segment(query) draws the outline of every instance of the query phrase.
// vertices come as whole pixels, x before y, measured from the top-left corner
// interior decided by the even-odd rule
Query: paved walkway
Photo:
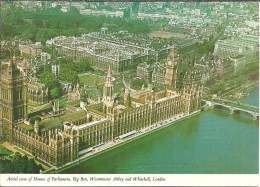
[[[15,152],[19,152],[19,151],[13,148],[15,147],[8,142],[5,142],[1,144],[1,145],[15,153]],[[24,155],[22,152],[21,155]],[[12,153],[12,155],[13,155],[13,154]]]

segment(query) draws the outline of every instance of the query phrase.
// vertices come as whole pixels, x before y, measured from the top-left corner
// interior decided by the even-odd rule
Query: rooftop
[[[106,118],[102,118],[101,120],[94,121],[80,125],[79,128],[79,130],[84,129],[84,128],[93,126],[97,124],[102,123],[108,120]],[[73,130],[77,130],[77,127],[76,126],[72,127],[75,129]]]
[[[33,130],[33,126],[32,125],[28,125],[24,123],[19,123],[21,124],[16,125],[23,129],[27,131]]]
[[[74,112],[58,117],[47,120],[45,120],[39,123],[39,127],[40,126],[44,128],[52,127],[54,126],[56,127],[62,125],[63,122],[66,121],[71,122],[79,118],[85,118],[87,114],[88,113],[84,110],[79,110],[81,111]]]

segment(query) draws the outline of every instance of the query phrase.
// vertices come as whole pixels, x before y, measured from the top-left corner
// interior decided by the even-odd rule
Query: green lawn
[[[72,121],[78,118],[86,116],[86,114],[87,114],[85,110],[79,110],[81,111],[77,111],[70,113],[67,114],[59,117],[60,118],[53,118],[46,120],[40,122],[39,125],[39,126],[43,128],[52,127],[57,127],[61,125],[62,125],[63,122],[68,121]],[[69,104],[65,105],[68,106],[69,106]]]
[[[44,110],[50,108],[51,108],[51,104],[47,103],[49,104],[44,104],[46,105],[41,108],[40,109],[40,110]]]
[[[10,155],[14,153],[10,150],[2,146],[0,146],[0,154]]]
[[[93,98],[97,99],[99,94],[102,98],[103,92],[103,85],[98,85],[97,90],[96,87],[90,87],[86,89],[87,92],[91,98]]]
[[[27,105],[28,103],[28,106],[36,107],[34,106],[40,106],[42,104],[33,103],[28,101]]]
[[[23,129],[28,131],[33,130],[33,126],[32,125],[28,125],[24,123],[20,123],[22,124],[17,125]]]
[[[105,78],[104,80],[102,77],[95,75],[82,75],[84,76],[79,76],[80,82],[81,83],[85,84],[87,86],[93,86],[97,84],[101,84],[105,82]]]
[[[35,109],[33,108],[41,105],[39,104],[33,103],[28,101],[27,105],[28,103],[28,110],[33,109]]]

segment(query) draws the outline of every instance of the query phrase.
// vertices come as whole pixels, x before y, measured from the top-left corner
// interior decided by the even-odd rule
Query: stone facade
[[[152,74],[152,82],[155,82],[161,84],[165,84],[166,67],[166,66],[164,62],[162,63],[158,63],[160,62],[156,63],[155,62],[154,68]]]
[[[7,64],[1,64],[1,70],[0,74],[1,78],[0,87],[0,120],[1,136],[1,140],[6,140],[10,141],[13,137],[12,130],[17,124],[22,122],[28,118],[27,107],[27,86],[26,84],[27,70],[25,66],[22,73],[16,66],[16,57],[12,57],[14,58]]]
[[[177,83],[178,88],[183,88],[189,86],[195,85],[201,83],[202,79],[202,77],[203,73],[200,71],[195,71],[197,70],[187,73],[189,72],[187,72],[178,74]]]
[[[150,65],[149,65],[145,62],[140,64],[137,66],[137,76],[145,80],[148,80],[149,82],[150,78],[151,71],[150,69]]]
[[[175,49],[174,46],[171,50],[170,54],[167,61],[166,70],[165,80],[165,84],[171,87],[176,88],[177,72],[177,67],[178,57]]]
[[[81,90],[79,84],[78,84],[75,86],[74,87],[72,90],[72,85],[69,85],[68,92],[68,101],[70,102],[80,100],[81,93],[82,89]]]
[[[38,42],[34,44],[29,42],[25,42],[23,43],[21,42],[19,46],[19,49],[21,53],[21,55],[24,55],[31,58],[41,58],[42,50],[42,46],[40,42]]]
[[[37,104],[44,104],[49,102],[48,95],[48,89],[44,84],[40,83],[38,78],[36,76],[36,69],[37,67],[33,65],[32,60],[31,62],[25,59],[25,58],[22,60],[17,60],[17,67],[21,72],[26,66],[27,72],[26,80],[27,88],[27,98],[29,102]]]
[[[41,61],[45,63],[45,64],[51,60],[51,55],[45,52],[42,52],[41,55]]]
[[[48,95],[48,88],[45,88],[45,85],[40,83],[36,81],[30,80],[32,81],[28,81],[27,86],[28,89],[27,94],[28,101],[33,103],[40,104],[44,104],[49,102]]]
[[[74,59],[76,62],[85,57],[89,57],[94,68],[103,70],[107,70],[110,65],[112,72],[121,72],[136,68],[138,64],[147,61],[158,61],[164,58],[168,55],[171,48],[168,44],[162,44],[157,41],[153,41],[152,39],[148,39],[140,38],[140,36],[132,35],[121,31],[115,33],[103,34],[96,32],[87,34],[83,34],[79,37],[69,37],[61,36],[53,38],[50,40],[46,41],[46,46],[57,51],[57,53]],[[139,36],[139,41],[135,38]],[[158,49],[153,46],[159,46]]]
[[[214,55],[222,59],[231,57],[231,58],[243,55],[250,54],[252,55],[257,53],[259,50],[259,36],[258,36],[242,34],[237,37],[232,39],[222,40],[217,41],[215,45],[214,51]]]
[[[160,122],[166,119],[181,115],[189,114],[200,110],[201,94],[202,88],[194,85],[188,86],[180,90],[176,89],[173,78],[167,89],[158,92],[154,92],[150,86],[139,91],[129,91],[131,105],[126,107],[113,102],[115,97],[111,73],[111,69],[109,68],[104,86],[103,97],[103,104],[92,105],[83,109],[79,108],[75,111],[62,114],[58,117],[54,117],[50,119],[44,119],[40,123],[36,122],[34,125],[34,130],[27,130],[14,124],[22,123],[27,117],[26,96],[26,84],[23,84],[24,77],[20,76],[14,76],[21,79],[12,89],[6,81],[10,80],[5,78],[8,74],[1,77],[1,114],[1,127],[5,127],[5,131],[1,131],[1,136],[5,135],[6,140],[53,166],[58,167],[76,160],[82,155],[98,146],[102,145],[119,138],[123,138],[129,134],[137,133],[141,131],[145,128]],[[22,99],[9,109],[5,108],[17,97]],[[11,61],[6,70],[11,74],[16,72]],[[17,116],[13,114],[16,110],[20,111]],[[170,71],[174,74],[168,76],[175,77],[174,71]],[[79,91],[79,85],[74,89]],[[11,81],[16,82],[12,78]],[[22,92],[22,96],[18,94]]]
[[[53,64],[51,67],[52,73],[56,76],[54,77],[59,78],[60,70],[60,64]]]

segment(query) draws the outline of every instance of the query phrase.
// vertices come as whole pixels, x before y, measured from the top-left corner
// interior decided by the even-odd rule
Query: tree
[[[90,62],[90,58],[89,57],[85,57],[81,59],[80,62],[79,64],[78,62],[78,67],[80,68],[78,68],[81,72],[88,71],[94,71],[94,70],[91,65]]]
[[[40,17],[36,17],[36,18],[33,22],[33,23],[36,27],[41,28],[44,26],[42,19]]]
[[[39,173],[39,168],[37,164],[35,163],[34,159],[29,159],[27,162],[27,172],[30,173]]]
[[[171,7],[170,2],[166,2],[163,4],[163,8],[170,8]]]
[[[55,88],[50,91],[50,95],[52,99],[56,99],[61,95],[60,90],[59,88]]]
[[[73,6],[70,8],[70,12],[69,13],[76,15],[80,15],[80,13],[78,9],[75,7]]]
[[[129,19],[130,17],[130,9],[128,8],[126,9],[124,9],[123,14],[123,18],[125,19]]]
[[[31,40],[34,40],[36,36],[36,31],[35,33],[36,28],[35,27],[31,25],[27,25],[27,28],[24,28],[22,33],[19,35],[25,40],[29,40],[27,39]]]
[[[118,101],[118,103],[122,103],[123,104],[124,99],[119,93],[114,100],[114,101]]]
[[[132,10],[135,15],[137,15],[139,11],[139,8],[140,2],[133,2]]]
[[[79,79],[76,71],[71,70],[73,69],[65,68],[61,68],[60,73],[60,79],[64,81],[71,82],[74,84],[76,84],[77,83]]]
[[[37,165],[34,160],[35,159],[28,159],[27,155],[21,156],[22,155],[18,152],[17,151],[11,160],[11,165],[9,162],[11,170],[10,174],[11,173],[33,173],[37,174],[40,173],[40,170],[43,169],[41,165]]]
[[[59,35],[72,36],[72,35],[77,36],[83,33],[95,32],[99,30],[103,27],[103,24],[108,24],[109,30],[114,31],[118,31],[118,25],[123,30],[127,30],[131,33],[147,33],[150,31],[148,21],[134,20],[128,20],[130,17],[131,11],[129,7],[124,10],[124,14],[123,18],[102,16],[82,15],[79,12],[75,7],[71,7],[70,12],[64,13],[61,10],[61,6],[57,6],[54,8],[46,8],[43,10],[38,9],[34,12],[15,7],[11,9],[9,8],[2,10],[1,15],[1,27],[2,25],[1,39],[9,39],[15,36],[20,37],[24,39],[29,39],[34,42],[39,39],[43,43],[47,40],[54,37]],[[134,14],[137,14],[139,10],[139,2],[134,2],[132,8]],[[105,6],[104,8],[110,9],[112,7]],[[36,34],[39,32],[41,34]],[[29,20],[33,20],[32,22]]]
[[[225,90],[225,84],[223,83],[219,83],[214,86],[210,88],[210,93],[213,94],[223,94]]]
[[[44,83],[46,87],[49,87],[47,88],[52,89],[60,85],[59,81],[58,81],[53,73],[49,72],[44,72],[40,77],[40,82]]]
[[[80,96],[81,101],[82,101],[87,104],[88,104],[88,93],[87,92],[83,92],[82,94],[81,92],[81,98]]]
[[[131,87],[135,89],[141,89],[143,85],[144,85],[146,88],[148,84],[145,80],[141,79],[135,79],[135,80],[131,82]]]
[[[0,173],[12,173],[13,169],[11,161],[7,159],[0,159]]]
[[[46,71],[40,76],[40,82],[41,82],[46,85],[45,86],[49,88],[51,98],[54,99],[60,96],[62,92],[61,91],[61,85],[59,81],[59,80],[56,79],[55,75],[50,72]],[[53,90],[54,88],[54,92]]]
[[[36,41],[38,41],[42,43],[44,45],[45,45],[47,38],[46,39],[46,34],[45,30],[41,29],[36,33]]]

